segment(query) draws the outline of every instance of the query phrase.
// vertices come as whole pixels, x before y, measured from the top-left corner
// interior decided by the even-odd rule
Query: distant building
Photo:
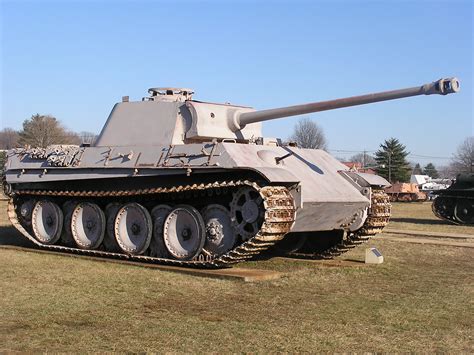
[[[373,174],[374,174],[375,176],[376,172],[374,169],[370,168],[364,168],[360,162],[341,162],[345,165],[351,169],[362,173]]]
[[[411,175],[410,182],[418,185],[422,185],[426,183],[431,181],[431,178],[427,175]]]

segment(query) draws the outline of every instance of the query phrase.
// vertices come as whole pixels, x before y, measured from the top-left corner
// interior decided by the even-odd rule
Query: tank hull
[[[212,207],[215,214],[220,209],[230,214],[236,203],[236,196],[244,195],[247,188],[252,190],[261,202],[260,227],[248,223],[238,233],[240,240],[231,251],[212,256],[201,253],[190,260],[173,260],[170,256],[128,255],[141,260],[195,267],[223,267],[249,258],[270,248],[290,232],[320,239],[327,235],[353,236],[345,241],[352,246],[356,230],[362,230],[371,204],[371,188],[382,188],[386,182],[382,179],[352,172],[324,151],[269,145],[226,143],[209,143],[166,146],[74,147],[52,147],[43,151],[19,150],[9,152],[6,179],[11,192],[10,219],[24,235],[38,243],[38,231],[33,228],[32,216],[45,205],[62,212],[52,216],[64,222],[64,232],[57,238],[59,245],[38,244],[42,247],[85,253],[101,253],[115,258],[117,230],[105,233],[105,238],[115,246],[111,249],[98,242],[102,251],[87,251],[71,242],[72,219],[76,210],[82,206],[89,206],[98,211],[103,211],[108,223],[119,223],[119,217],[107,217],[109,206],[130,203],[139,211],[138,207],[151,213],[155,206],[179,206],[183,203],[196,211],[203,211],[217,204],[221,207]],[[377,220],[374,227],[378,230],[389,221],[386,211]],[[260,228],[258,234],[251,233],[244,228]],[[245,206],[234,217],[248,212]],[[78,206],[73,212],[68,206]],[[82,232],[83,240],[88,233]],[[221,191],[230,191],[230,196]],[[265,195],[265,191],[275,191]],[[204,199],[196,200],[201,195]]]
[[[99,147],[82,148],[74,162],[69,166],[51,166],[46,159],[35,159],[20,153],[10,155],[5,180],[16,189],[50,189],[87,190],[99,186],[105,189],[119,189],[121,185],[131,189],[146,186],[166,186],[178,181],[184,184],[201,181],[206,182],[217,181],[227,178],[252,176],[271,184],[288,186],[298,203],[297,210],[297,218],[292,230],[296,232],[319,231],[340,229],[356,214],[371,205],[369,199],[361,194],[341,172],[348,171],[346,167],[324,151],[298,148],[227,143],[193,144],[164,147],[129,146],[109,148]],[[278,164],[275,158],[291,154]]]

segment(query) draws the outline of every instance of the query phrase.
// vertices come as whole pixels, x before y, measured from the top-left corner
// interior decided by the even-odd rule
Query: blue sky
[[[139,101],[149,87],[164,86],[192,87],[196,92],[195,99],[249,105],[259,109],[309,102],[418,85],[447,76],[458,76],[461,81],[461,94],[445,96],[427,96],[306,115],[318,122],[324,130],[333,154],[347,158],[356,151],[375,150],[384,139],[397,136],[412,154],[409,159],[424,164],[431,161],[439,165],[445,164],[461,141],[474,133],[473,103],[473,1],[463,1],[165,1],[1,1],[1,127],[20,128],[23,121],[36,113],[53,114],[71,130],[99,132],[112,106],[125,94]],[[264,123],[264,136],[288,137],[298,117]]]

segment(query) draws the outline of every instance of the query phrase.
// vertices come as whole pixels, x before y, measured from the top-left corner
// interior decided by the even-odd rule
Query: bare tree
[[[451,165],[442,166],[438,167],[438,171],[441,179],[451,179],[455,178],[457,172],[453,171],[453,164],[449,164]]]
[[[453,158],[452,169],[459,173],[464,172],[474,172],[474,136],[470,136],[463,141],[459,146],[456,153],[454,154]]]
[[[327,142],[322,129],[314,122],[308,118],[301,118],[297,123],[294,128],[293,134],[289,139],[297,143],[299,147],[305,148],[318,149],[327,149]]]
[[[6,150],[11,149],[17,147],[19,138],[19,136],[18,132],[10,128],[4,128],[4,129],[0,131],[0,150]]]
[[[351,162],[359,163],[362,164],[363,167],[368,167],[377,165],[376,164],[376,162],[373,156],[368,154],[365,152],[361,153],[359,153],[352,156],[349,160]]]
[[[82,140],[80,136],[76,133],[72,131],[65,131],[65,142],[60,144],[67,144],[76,145],[80,145],[82,142]]]
[[[35,114],[30,119],[23,121],[23,130],[18,134],[20,135],[19,144],[24,145],[28,145],[36,147],[46,147],[52,144],[79,144],[80,140],[77,134],[66,130],[54,116]]]
[[[82,143],[91,144],[89,145],[94,145],[94,144],[98,137],[98,135],[92,132],[84,131],[83,131],[79,133],[79,138],[80,138]]]

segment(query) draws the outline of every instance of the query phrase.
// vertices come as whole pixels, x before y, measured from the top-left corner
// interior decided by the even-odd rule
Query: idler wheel
[[[58,205],[49,201],[43,200],[36,203],[32,213],[32,226],[34,234],[38,241],[45,244],[53,244],[58,241],[61,235],[63,224],[63,213]]]
[[[205,226],[203,218],[200,214],[194,207],[187,205],[181,205],[172,210],[167,217],[164,224],[163,235],[166,248],[173,257],[179,260],[190,260],[200,254],[205,242]]]
[[[121,249],[128,254],[136,255],[143,254],[149,246],[152,235],[152,220],[150,214],[144,207],[137,203],[128,203],[119,209],[116,216],[114,228],[115,232],[115,237]]]
[[[230,216],[230,212],[224,206],[216,204],[211,204],[202,210],[202,216],[204,220],[206,232],[206,240],[203,249],[213,255],[221,255],[233,248],[237,239],[237,235],[232,225],[232,222]]]
[[[454,213],[455,204],[455,200],[451,198],[442,196],[437,196],[433,202],[433,209],[443,217],[446,218],[452,218],[452,217]]]
[[[454,213],[455,218],[460,222],[464,224],[474,224],[474,200],[464,199],[459,199],[455,206]]]
[[[231,204],[231,217],[232,223],[237,232],[242,238],[243,240],[247,240],[257,234],[259,230],[264,217],[265,210],[264,212],[263,200],[258,191],[250,187],[243,187],[235,192]]]
[[[32,213],[35,206],[36,202],[35,200],[27,200],[21,204],[19,211],[19,216],[22,220],[22,224],[29,226],[31,225]]]
[[[170,257],[164,241],[163,234],[164,225],[166,218],[171,211],[172,207],[162,204],[164,205],[158,205],[153,208],[151,212],[153,223],[153,234],[152,239],[150,243],[150,256],[164,258]]]
[[[453,205],[453,203],[452,199],[441,196],[438,196],[434,201],[434,203],[437,209],[444,211],[449,211],[450,207],[451,209]]]
[[[78,246],[83,249],[97,249],[104,239],[106,223],[105,214],[96,203],[82,202],[77,204],[72,214],[71,221],[71,230],[73,238]]]

